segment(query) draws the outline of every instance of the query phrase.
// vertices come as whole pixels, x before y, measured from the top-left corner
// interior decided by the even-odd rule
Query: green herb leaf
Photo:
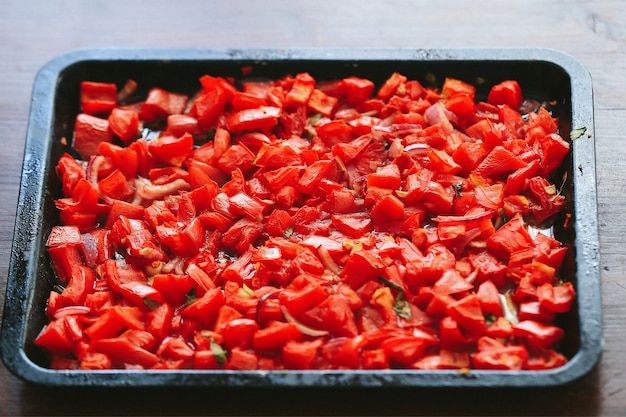
[[[225,364],[226,360],[226,351],[216,342],[215,341],[213,337],[211,337],[210,342],[210,349],[214,356],[219,366],[221,367]]]
[[[161,305],[162,304],[157,301],[146,297],[143,298],[143,303],[148,309],[153,310]]]
[[[316,113],[310,117],[309,122],[312,125],[316,125],[321,119],[322,118],[322,114],[320,113]]]
[[[429,72],[425,75],[426,81],[427,83],[433,86],[434,86],[437,84],[437,80],[435,75],[433,73]]]
[[[379,276],[380,281],[386,286],[391,288],[392,289],[399,291],[403,294],[404,290],[402,287],[395,283],[387,279],[381,275],[382,276]]]
[[[410,319],[411,317],[411,311],[410,306],[405,297],[404,293],[399,293],[396,298],[393,307],[394,312],[401,318]]]
[[[195,301],[197,297],[196,294],[196,290],[195,286],[193,287],[192,287],[186,295],[185,298],[185,306],[189,305]]]
[[[452,186],[455,192],[456,197],[461,198],[464,184],[464,182],[463,182],[456,184],[452,184]]]
[[[570,132],[570,138],[571,140],[575,140],[579,138],[583,135],[584,135],[587,130],[587,128],[585,127],[580,127],[582,128],[575,129]]]

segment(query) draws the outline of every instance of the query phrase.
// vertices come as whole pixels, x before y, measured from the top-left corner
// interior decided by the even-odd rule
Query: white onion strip
[[[319,330],[311,328],[305,325],[299,321],[289,313],[288,309],[284,306],[281,306],[281,310],[287,322],[294,325],[301,332],[306,335],[314,337],[321,337],[328,336],[330,332],[323,330]]]

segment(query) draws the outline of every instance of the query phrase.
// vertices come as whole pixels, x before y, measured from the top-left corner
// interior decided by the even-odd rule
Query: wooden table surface
[[[164,1],[2,0],[0,16],[0,205],[0,307],[3,307],[32,85],[37,70],[55,56],[76,48],[101,47],[398,47],[549,47],[569,53],[586,66],[593,77],[601,266],[605,347],[601,362],[589,375],[563,387],[519,390],[446,390],[424,389],[360,392],[332,390],[312,393],[306,390],[245,392],[209,389],[128,389],[118,390],[45,388],[24,383],[0,364],[0,415],[137,415],[216,414],[225,415],[260,414],[495,415],[626,415],[626,264],[624,208],[626,204],[626,182],[620,175],[626,172],[626,4],[617,0],[489,1],[479,3],[458,0],[314,1],[273,0],[257,1],[232,0],[228,1],[206,0]]]

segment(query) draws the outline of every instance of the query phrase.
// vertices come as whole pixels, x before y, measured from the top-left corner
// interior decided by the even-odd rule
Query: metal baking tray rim
[[[7,368],[23,380],[37,384],[53,386],[260,386],[304,386],[321,387],[334,386],[520,387],[561,385],[576,380],[591,371],[600,360],[604,344],[602,331],[595,157],[592,80],[584,66],[572,56],[556,50],[541,48],[509,48],[419,49],[397,48],[363,49],[359,48],[235,49],[106,48],[75,50],[54,58],[38,72],[33,89],[9,269],[0,344],[0,353]],[[577,305],[580,321],[579,349],[566,365],[556,369],[544,371],[414,371],[400,370],[378,371],[129,371],[59,371],[47,369],[33,362],[26,353],[26,329],[34,308],[41,308],[33,298],[36,274],[40,267],[38,246],[44,237],[40,226],[47,191],[45,187],[52,164],[50,153],[54,114],[55,90],[64,70],[84,62],[125,61],[209,61],[213,60],[256,61],[377,61],[400,62],[420,61],[431,62],[546,62],[557,66],[569,76],[571,85],[572,128],[586,127],[586,137],[572,141],[572,172],[574,176],[574,205],[579,216],[575,216],[577,285]]]

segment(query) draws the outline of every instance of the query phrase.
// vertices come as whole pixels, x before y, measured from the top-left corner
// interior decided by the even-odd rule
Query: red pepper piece
[[[351,76],[341,80],[337,88],[338,92],[347,102],[350,106],[355,106],[370,98],[374,92],[375,86],[373,82],[367,79]]]
[[[116,84],[90,81],[83,81],[80,85],[80,100],[81,110],[85,113],[93,115],[106,113],[107,114],[113,110],[117,105],[117,88]]]
[[[76,118],[74,129],[74,136],[73,147],[81,156],[84,160],[88,160],[92,156],[97,154],[99,142],[111,142],[113,136],[109,126],[108,120],[93,116],[85,113],[81,113]]]
[[[136,111],[119,108],[113,108],[110,114],[108,120],[111,131],[125,143],[129,143],[138,137],[139,133],[139,115]]]
[[[277,125],[280,116],[282,111],[280,108],[269,106],[264,106],[262,107],[242,110],[234,113],[229,114],[226,118],[226,125],[231,132],[236,133],[241,133],[249,131],[268,131],[272,128]]]
[[[160,118],[165,118],[169,115],[174,114],[182,114],[186,107],[188,100],[188,96],[184,94],[168,91],[161,88],[153,88],[149,91],[141,110],[141,119],[150,122]]]
[[[488,103],[495,105],[505,104],[514,109],[518,109],[522,103],[523,99],[522,90],[518,82],[514,80],[506,80],[492,87],[488,95]]]

